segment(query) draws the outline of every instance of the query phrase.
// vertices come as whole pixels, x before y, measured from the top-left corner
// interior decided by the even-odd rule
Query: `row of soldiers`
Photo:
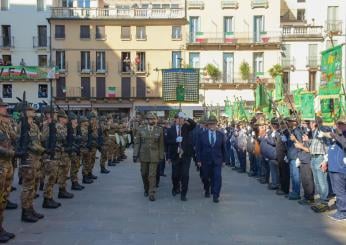
[[[4,210],[9,204],[8,198],[11,191],[14,172],[14,167],[18,164],[19,181],[22,186],[21,199],[22,210],[21,219],[24,222],[34,223],[45,216],[35,211],[34,202],[39,188],[44,191],[42,208],[53,209],[58,208],[62,205],[53,198],[53,185],[59,185],[58,199],[70,199],[75,196],[67,190],[67,182],[69,177],[71,181],[71,190],[80,191],[85,188],[80,182],[78,174],[82,168],[82,184],[92,184],[97,177],[93,173],[97,151],[101,152],[100,161],[101,174],[106,174],[110,172],[105,165],[114,166],[126,158],[125,151],[127,146],[131,143],[126,123],[117,123],[111,115],[98,117],[96,112],[90,112],[88,117],[78,115],[60,109],[56,110],[49,106],[45,109],[42,123],[37,123],[35,110],[23,101],[20,107],[22,116],[20,123],[15,123],[7,112],[7,104],[0,100],[0,243],[4,243],[15,237],[13,233],[8,232],[2,227]],[[16,208],[17,204],[12,204],[9,208]]]

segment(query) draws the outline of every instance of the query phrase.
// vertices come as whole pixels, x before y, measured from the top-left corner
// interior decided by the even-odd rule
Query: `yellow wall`
[[[161,71],[153,71],[168,68],[170,68],[172,56],[172,51],[182,51],[182,56],[184,56],[185,30],[185,24],[183,20],[153,20],[131,21],[87,20],[51,20],[52,30],[52,61],[55,62],[55,50],[65,50],[65,60],[67,64],[66,87],[80,87],[81,79],[81,75],[78,70],[78,62],[80,62],[80,51],[90,51],[91,59],[91,63],[96,64],[96,51],[105,51],[108,70],[106,77],[106,88],[110,86],[115,86],[117,98],[120,96],[121,86],[121,52],[131,52],[131,62],[133,63],[135,59],[137,51],[146,53],[146,68],[149,74],[141,75],[146,77],[146,86],[151,88],[151,92],[147,97],[157,97],[161,95]],[[91,25],[91,38],[87,40],[80,39],[80,25]],[[105,25],[106,40],[95,40],[95,25]],[[136,40],[136,25],[146,26],[147,41]],[[172,29],[172,25],[181,25],[183,36],[181,40],[172,40],[171,35]],[[121,25],[131,26],[131,31],[132,39],[129,41],[121,40]],[[65,25],[65,39],[55,39],[55,25]],[[134,92],[136,85],[136,75],[133,74],[131,84],[131,96],[135,96]],[[96,74],[91,74],[91,87],[96,87]]]

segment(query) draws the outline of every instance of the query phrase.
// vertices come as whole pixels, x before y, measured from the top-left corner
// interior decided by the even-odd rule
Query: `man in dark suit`
[[[181,192],[181,201],[187,201],[186,196],[188,189],[189,175],[189,171],[192,157],[193,153],[192,130],[195,128],[196,124],[193,120],[188,118],[182,111],[175,116],[175,123],[172,127],[167,130],[167,134],[168,156],[168,161],[172,163],[172,180],[173,184],[172,195],[175,196]]]
[[[226,161],[225,138],[223,133],[217,130],[217,120],[215,116],[210,116],[207,123],[208,125],[208,130],[204,132],[200,135],[199,140],[197,144],[197,161],[199,166],[201,167],[205,192],[205,197],[209,198],[211,192],[213,195],[213,201],[218,204],[219,198],[222,182],[221,170]]]

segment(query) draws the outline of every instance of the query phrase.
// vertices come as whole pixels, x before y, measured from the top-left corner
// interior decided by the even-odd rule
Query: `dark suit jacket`
[[[197,160],[198,162],[202,162],[202,164],[221,164],[226,161],[225,140],[224,134],[222,132],[216,131],[216,140],[214,146],[211,145],[209,141],[209,130],[208,130],[200,134],[198,143],[197,144]]]
[[[183,138],[182,145],[183,153],[184,151],[183,157],[192,157],[193,153],[193,146],[192,133],[191,135],[192,130],[196,127],[196,123],[191,119],[188,119],[189,124],[184,124],[181,129],[181,135]],[[174,160],[178,159],[179,155],[178,154],[178,149],[179,143],[176,143],[176,138],[178,137],[176,129],[176,125],[174,124],[167,132],[168,157],[168,159]]]

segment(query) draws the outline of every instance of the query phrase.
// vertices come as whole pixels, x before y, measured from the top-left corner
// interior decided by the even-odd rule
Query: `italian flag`
[[[235,41],[234,37],[234,33],[232,32],[226,32],[225,35],[225,42],[228,43],[233,43],[234,39]]]
[[[196,42],[203,43],[201,42],[205,42],[206,39],[205,38],[204,32],[197,32],[196,35]]]
[[[116,87],[108,87],[108,97],[116,97]]]

